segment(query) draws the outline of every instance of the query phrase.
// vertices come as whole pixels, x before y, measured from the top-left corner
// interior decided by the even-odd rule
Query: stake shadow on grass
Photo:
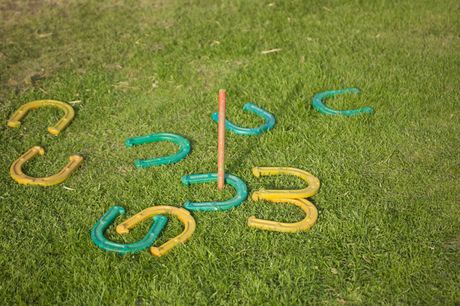
[[[283,111],[282,106],[289,104],[289,101],[291,101],[296,97],[294,96],[298,95],[300,91],[301,93],[303,81],[298,81],[292,88],[292,89],[287,96],[283,103],[272,106],[270,110],[274,115],[277,121],[275,126],[272,131],[276,129],[278,124],[279,126],[278,115],[286,112],[285,107]],[[232,162],[228,166],[229,171],[231,172],[239,167],[247,158],[251,153],[255,147],[254,145],[258,142],[260,137],[264,137],[264,133],[260,136],[249,136],[250,141],[248,145],[244,151],[236,158],[232,158]],[[268,131],[269,134],[271,131]]]

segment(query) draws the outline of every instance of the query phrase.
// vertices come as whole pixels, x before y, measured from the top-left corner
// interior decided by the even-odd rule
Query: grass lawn
[[[144,0],[122,1],[0,0],[0,270],[0,297],[3,304],[114,304],[118,305],[169,304],[423,304],[453,305],[460,302],[460,122],[460,1],[356,1],[214,1]],[[320,214],[316,225],[307,233],[287,234],[255,230],[245,225],[249,216],[289,222],[303,218],[303,213],[293,206],[248,200],[241,206],[228,212],[193,212],[198,227],[190,241],[158,259],[146,251],[136,255],[121,256],[98,249],[90,239],[90,228],[113,205],[123,206],[129,216],[155,204],[181,207],[185,200],[227,199],[233,193],[229,186],[220,194],[214,183],[184,187],[180,181],[182,174],[216,172],[217,127],[210,117],[217,107],[217,89],[228,89],[228,119],[247,127],[261,124],[258,118],[241,110],[249,100],[275,114],[278,122],[273,130],[260,136],[245,137],[227,133],[227,170],[243,179],[252,191],[262,188],[303,187],[302,181],[288,177],[254,178],[250,172],[253,166],[287,166],[305,169],[321,179],[320,192],[312,198]],[[83,165],[63,184],[51,187],[22,186],[11,180],[8,171],[12,162],[34,145],[44,146],[46,154],[28,163],[24,171],[33,176],[47,176],[58,171],[74,153],[85,157]],[[136,170],[132,160],[172,153],[176,147],[165,143],[125,149],[124,139],[156,132],[174,132],[185,136],[192,141],[192,153],[179,164]],[[29,114],[19,129],[6,128],[7,119],[21,104],[37,99],[54,99],[72,103],[77,115],[69,127],[56,138],[45,130],[60,118],[59,110],[43,109]],[[327,101],[329,106],[344,109],[373,106],[376,114],[353,117],[324,116],[311,108],[311,97],[319,91],[349,87],[361,87],[362,94],[347,94]],[[145,222],[125,238],[117,235],[113,225],[107,233],[112,240],[132,243],[144,235],[151,222]],[[172,217],[156,245],[161,244],[181,232],[180,222]]]

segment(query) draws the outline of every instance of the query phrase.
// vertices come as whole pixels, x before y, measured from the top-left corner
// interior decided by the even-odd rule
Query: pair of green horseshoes
[[[336,110],[326,106],[323,102],[324,99],[330,97],[341,94],[348,93],[360,93],[360,90],[357,88],[345,88],[347,89],[324,91],[319,93],[315,95],[312,100],[312,105],[318,112],[329,115],[335,115],[352,116],[357,115],[361,113],[373,113],[374,111],[372,107],[363,107],[358,109],[348,110]]]
[[[190,211],[224,211],[238,206],[242,204],[246,199],[248,195],[248,190],[246,184],[239,178],[231,174],[225,174],[225,183],[227,183],[235,189],[236,193],[234,197],[228,200],[224,201],[196,202],[186,201],[183,207]],[[181,178],[182,184],[188,186],[192,184],[213,182],[217,182],[218,177],[216,173],[208,173],[206,174],[196,174],[186,175]]]
[[[136,168],[145,168],[154,166],[165,165],[179,162],[188,155],[191,149],[190,142],[185,138],[179,135],[170,133],[157,133],[149,135],[129,138],[125,141],[125,146],[128,148],[138,145],[164,141],[168,141],[173,143],[179,146],[179,150],[172,155],[142,160],[137,158],[134,162]]]
[[[226,119],[225,125],[227,130],[239,135],[245,135],[249,136],[254,135],[258,135],[264,132],[271,130],[274,126],[276,122],[274,115],[259,107],[254,104],[249,102],[243,106],[243,110],[252,112],[264,119],[265,123],[255,128],[244,128],[238,126]],[[218,123],[218,113],[216,112],[211,116],[214,121]]]
[[[114,242],[106,238],[104,234],[106,230],[114,221],[119,215],[124,215],[125,211],[123,207],[119,206],[113,206],[97,221],[91,231],[91,238],[96,245],[103,250],[115,252],[121,255],[129,253],[137,253],[153,245],[158,236],[165,226],[169,218],[160,215],[153,217],[153,224],[144,238],[136,242],[129,244],[125,244]]]

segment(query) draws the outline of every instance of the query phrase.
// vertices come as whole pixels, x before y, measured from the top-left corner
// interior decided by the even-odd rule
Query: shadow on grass
[[[249,137],[252,141],[248,144],[244,150],[241,150],[239,155],[237,158],[233,158],[231,163],[228,165],[228,169],[231,171],[234,169],[238,169],[241,164],[246,160],[247,156],[249,156],[253,150],[254,146],[257,142],[257,136],[241,136],[244,137]],[[281,104],[277,104],[277,106],[273,107],[275,110],[273,113],[276,119],[279,114],[287,112],[283,106],[288,104],[289,102],[293,100],[296,95],[301,91],[303,82],[299,80],[292,88],[292,89],[287,96],[285,100]],[[276,124],[274,128],[276,130]]]

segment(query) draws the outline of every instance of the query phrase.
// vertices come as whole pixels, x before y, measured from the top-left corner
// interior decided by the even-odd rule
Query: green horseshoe
[[[119,206],[113,206],[97,221],[91,231],[91,238],[96,245],[103,250],[115,252],[121,255],[128,253],[137,253],[153,245],[158,236],[167,223],[168,218],[161,215],[153,217],[153,224],[145,237],[139,241],[129,244],[123,244],[111,241],[106,238],[104,234],[106,230],[119,215],[124,215],[125,211],[123,207]]]
[[[151,143],[163,141],[168,141],[180,146],[179,147],[179,150],[175,153],[171,155],[155,158],[142,160],[138,159],[134,160],[135,167],[140,168],[145,168],[155,166],[177,163],[188,155],[191,149],[190,142],[185,138],[176,134],[168,133],[158,133],[149,135],[129,138],[125,141],[125,146],[128,148],[138,145],[146,144]]]
[[[248,190],[246,184],[239,178],[231,174],[225,174],[225,182],[232,186],[236,190],[236,195],[232,198],[228,200],[219,202],[216,201],[212,202],[192,202],[187,200],[184,204],[184,206],[187,210],[194,211],[224,211],[240,205],[246,200],[248,194]],[[198,183],[217,182],[217,173],[208,173],[206,174],[196,174],[186,175],[181,178],[182,184],[187,186]]]
[[[319,93],[315,95],[312,100],[312,105],[318,112],[329,115],[335,115],[352,116],[357,115],[361,113],[373,113],[374,111],[372,107],[363,107],[358,109],[348,110],[336,110],[328,107],[324,104],[322,100],[326,98],[341,94],[348,93],[360,93],[360,90],[357,88],[345,88],[347,89],[324,91]]]
[[[258,135],[264,132],[271,130],[274,126],[276,121],[274,115],[259,107],[254,104],[249,102],[243,106],[243,110],[252,112],[264,119],[265,123],[258,127],[254,128],[246,128],[240,127],[236,125],[228,120],[225,121],[225,125],[227,130],[231,131],[239,135],[248,135],[246,136]],[[212,114],[212,119],[216,122],[218,122],[218,113],[216,112]]]

